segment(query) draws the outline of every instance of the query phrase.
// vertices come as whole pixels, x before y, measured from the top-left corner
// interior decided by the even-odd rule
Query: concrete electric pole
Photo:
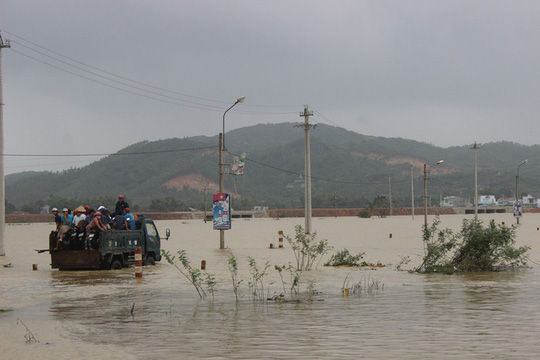
[[[4,143],[3,120],[3,107],[4,105],[3,100],[2,77],[2,48],[10,48],[10,44],[9,40],[4,41],[0,35],[0,256],[5,256],[4,245],[5,223],[5,191],[4,168]]]
[[[305,203],[305,233],[310,235],[311,231],[311,219],[312,215],[311,194],[311,178],[310,155],[310,148],[309,131],[311,127],[315,127],[315,125],[309,124],[309,116],[313,116],[313,112],[308,110],[308,105],[305,105],[304,111],[300,113],[300,117],[304,117],[304,124],[298,126],[304,128],[305,136]]]
[[[472,148],[473,150],[474,148],[474,156],[475,176],[475,198],[474,202],[475,206],[475,217],[479,216],[478,215],[478,193],[477,174],[477,149],[479,148],[476,142],[475,142]]]

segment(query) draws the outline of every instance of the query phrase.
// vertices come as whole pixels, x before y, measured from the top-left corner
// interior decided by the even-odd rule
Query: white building
[[[483,205],[487,206],[491,205],[495,205],[497,204],[497,200],[494,195],[481,195],[479,198],[478,203],[479,205]]]

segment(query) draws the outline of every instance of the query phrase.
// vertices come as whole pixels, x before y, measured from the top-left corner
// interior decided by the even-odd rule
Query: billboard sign
[[[515,218],[520,218],[522,215],[522,206],[520,202],[519,201],[515,201],[513,205],[513,213]]]
[[[214,230],[227,230],[231,228],[230,202],[230,194],[222,193],[213,194],[213,226]]]

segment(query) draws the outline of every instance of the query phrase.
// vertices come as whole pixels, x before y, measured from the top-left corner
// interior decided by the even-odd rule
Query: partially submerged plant
[[[248,262],[251,276],[251,280],[247,282],[252,294],[254,299],[263,300],[266,298],[265,293],[265,287],[264,278],[267,274],[267,271],[270,266],[270,262],[268,260],[263,267],[258,267],[254,257],[248,256]]]
[[[301,225],[297,225],[295,228],[295,237],[294,241],[290,236],[285,235],[280,230],[280,235],[284,236],[290,244],[295,256],[296,262],[296,269],[303,271],[310,270],[314,267],[316,259],[322,259],[322,256],[332,249],[333,247],[328,245],[328,240],[324,239],[317,242],[315,239],[316,235],[316,232],[307,235]],[[315,267],[315,269],[318,265],[318,262]]]
[[[242,281],[243,280],[238,280],[238,264],[237,259],[234,254],[230,253],[228,260],[228,268],[231,275],[233,289],[235,296],[237,302],[238,300],[238,294],[239,286]]]
[[[287,293],[286,284],[287,284],[283,277],[283,270],[289,272],[290,278],[290,287],[289,292],[291,295],[298,295],[300,291],[300,278],[302,274],[302,270],[298,270],[289,263],[288,265],[281,265],[283,266],[276,265],[274,266],[275,270],[279,273],[283,289],[283,293],[279,297],[284,297]]]
[[[361,295],[364,291],[364,293],[371,294],[376,291],[380,288],[384,291],[384,284],[382,284],[380,280],[375,278],[371,276],[371,273],[366,277],[364,273],[362,279],[358,281],[353,281],[352,277],[350,272],[345,278],[342,287],[342,292],[345,296],[352,295]]]
[[[39,340],[37,340],[35,336],[32,332],[21,319],[17,318],[17,324],[21,323],[25,328],[26,329],[26,333],[24,336],[27,344],[36,343],[34,342],[39,342]]]
[[[162,250],[161,252],[164,258],[180,272],[195,288],[200,297],[201,298],[206,297],[209,292],[213,297],[216,285],[215,276],[209,273],[204,273],[198,269],[192,267],[189,259],[185,250],[180,250],[177,252],[178,256],[178,261],[182,264],[183,269],[178,266],[175,261],[175,256],[170,254],[168,251]]]
[[[409,264],[411,260],[409,256],[403,256],[405,257],[401,257],[400,263],[399,261],[395,269],[398,271],[402,270],[402,266],[405,265]]]
[[[363,257],[364,253],[359,253],[356,255],[351,255],[348,249],[346,248],[331,256],[331,257],[323,266],[362,266],[359,262]]]
[[[477,219],[463,220],[462,228],[460,233],[454,234],[450,229],[438,230],[440,222],[438,216],[429,228],[424,228],[424,242],[425,254],[422,264],[414,271],[421,272],[439,272],[452,273],[458,271],[489,271],[526,266],[527,262],[527,251],[531,248],[526,246],[515,248],[515,228],[498,225],[492,219],[487,227],[483,228],[483,222]]]

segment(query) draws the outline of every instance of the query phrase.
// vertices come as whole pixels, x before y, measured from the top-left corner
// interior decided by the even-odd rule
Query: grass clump
[[[481,271],[493,271],[526,266],[527,262],[526,254],[530,247],[515,247],[515,228],[496,225],[494,220],[490,221],[488,226],[484,227],[482,221],[476,218],[471,220],[463,220],[461,231],[456,234],[449,229],[439,230],[440,219],[437,217],[431,226],[424,229],[423,233],[425,254],[421,265],[414,271],[421,272],[442,272],[447,273]]]
[[[351,275],[352,274],[347,274],[344,280],[342,287],[342,292],[345,297],[349,295],[355,295],[359,296],[363,293],[367,294],[371,294],[378,291],[380,289],[384,290],[384,284],[380,280],[373,277],[369,274],[366,278],[365,273],[361,280],[354,280]]]

